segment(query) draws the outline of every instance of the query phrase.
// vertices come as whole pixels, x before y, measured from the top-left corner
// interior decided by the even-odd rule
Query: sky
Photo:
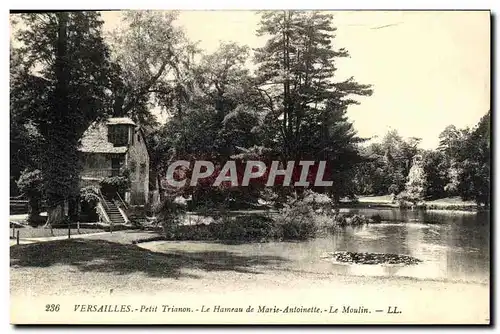
[[[396,129],[404,137],[422,137],[421,148],[436,148],[439,141],[438,137],[447,125],[453,124],[459,128],[475,125],[490,108],[490,13],[485,11],[334,11],[334,24],[337,28],[334,44],[334,48],[346,48],[350,54],[349,58],[340,59],[336,62],[338,81],[352,76],[360,83],[373,85],[374,95],[356,98],[361,104],[349,107],[348,116],[361,137],[372,137],[379,141],[389,129]],[[258,26],[259,16],[253,11],[182,11],[177,23],[184,28],[188,37],[208,53],[215,51],[221,41],[232,41],[255,48],[263,45],[266,40],[256,36],[255,32]],[[120,24],[120,12],[103,12],[104,30],[111,31]]]

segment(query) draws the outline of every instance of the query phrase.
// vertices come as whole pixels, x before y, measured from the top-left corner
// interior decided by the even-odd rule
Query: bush
[[[232,242],[263,242],[271,240],[276,240],[280,236],[276,229],[273,221],[265,216],[259,215],[245,215],[234,217],[225,216],[217,222],[209,224],[187,225],[171,225],[166,231],[166,238],[170,240],[215,241]]]
[[[304,240],[315,236],[318,229],[315,220],[315,214],[310,204],[302,200],[298,200],[294,201],[291,201],[280,211],[275,223],[279,224],[282,231],[283,239],[288,240]]]
[[[372,215],[371,218],[372,223],[381,223],[382,221],[382,217],[378,214],[374,214],[376,215]]]
[[[409,193],[406,191],[402,191],[396,198],[400,208],[408,208],[421,207],[425,207],[425,205],[423,201],[420,197],[419,195],[415,195],[415,193]]]
[[[112,177],[108,177],[103,179],[100,183],[101,190],[103,194],[109,196],[113,196],[117,193],[123,193],[129,190],[131,185],[130,180],[128,176],[116,176]]]
[[[399,186],[395,184],[391,184],[388,189],[388,192],[391,194],[398,194],[400,191],[401,190]]]
[[[352,214],[336,214],[332,216],[333,224],[334,222],[333,227],[359,226],[367,224],[371,222],[371,220],[365,216],[364,215]]]
[[[217,239],[225,240],[246,241],[266,241],[275,239],[274,232],[275,234],[274,222],[270,219],[262,215],[245,215],[232,218],[225,218],[220,226],[220,234]]]
[[[333,214],[331,209],[320,213],[314,212],[312,205],[307,201],[290,199],[283,209],[279,211],[277,216],[270,216],[258,214],[243,215],[231,217],[225,211],[211,212],[207,211],[205,217],[213,218],[211,223],[207,224],[185,225],[180,225],[181,216],[184,212],[184,207],[177,203],[171,198],[162,203],[160,213],[166,239],[173,240],[217,241],[232,242],[264,242],[274,240],[280,241],[285,240],[305,240],[315,237],[321,232],[332,232],[340,227],[349,226],[358,226],[382,220],[375,217],[370,219],[362,215]]]
[[[43,180],[42,173],[39,169],[31,170],[26,169],[22,173],[17,181],[17,185],[20,191],[25,194],[28,199],[28,221],[31,225],[35,226],[40,224],[41,220],[39,216],[41,209],[41,204],[43,192]]]
[[[164,231],[167,236],[170,234],[181,221],[181,217],[185,214],[185,205],[179,203],[175,201],[175,198],[171,197],[167,197],[161,204],[157,212],[156,212],[162,224]]]
[[[80,189],[80,202],[81,206],[80,214],[78,218],[80,221],[89,222],[99,221],[99,216],[95,208],[100,199],[98,187],[94,186],[88,186]]]
[[[325,194],[322,194],[307,190],[304,197],[303,202],[312,205],[313,209],[324,208],[326,207],[329,208],[332,206],[332,199]]]
[[[91,206],[94,206],[99,202],[100,198],[99,193],[99,189],[95,186],[89,185],[91,186],[84,187],[80,189],[80,200],[87,203]]]

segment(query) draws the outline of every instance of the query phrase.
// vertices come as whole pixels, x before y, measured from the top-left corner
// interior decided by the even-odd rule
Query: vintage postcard
[[[10,12],[10,321],[18,324],[490,324],[490,206],[491,200],[490,11],[318,11],[306,10],[224,11],[125,10],[121,11]]]

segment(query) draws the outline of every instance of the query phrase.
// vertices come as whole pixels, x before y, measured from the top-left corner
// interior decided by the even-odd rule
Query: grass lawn
[[[151,231],[123,230],[125,231],[117,231],[117,232],[94,235],[85,236],[85,239],[90,240],[101,240],[121,244],[129,245],[137,241],[142,240],[153,238],[161,236],[158,232]]]
[[[239,246],[213,245],[202,243],[177,243],[176,248],[166,242],[150,249],[133,245],[94,239],[85,238],[10,246],[10,301],[24,306],[32,300],[53,296],[70,297],[76,303],[88,297],[99,297],[112,296],[131,298],[137,303],[149,303],[153,296],[162,303],[179,306],[184,303],[188,306],[197,306],[203,303],[227,306],[259,305],[266,303],[284,305],[326,305],[335,304],[360,305],[368,300],[381,301],[384,307],[394,300],[398,301],[397,306],[411,314],[420,314],[432,306],[432,314],[426,314],[441,322],[445,315],[459,321],[483,321],[488,316],[489,287],[485,284],[456,283],[441,281],[412,279],[404,277],[373,277],[305,270],[300,267],[296,259],[286,253],[264,253],[257,247],[243,249]],[[339,321],[336,316],[324,319],[330,322]],[[228,313],[221,314],[222,319],[227,319]],[[127,235],[122,231],[112,235]],[[416,295],[420,303],[413,302]]]
[[[451,205],[464,206],[474,206],[477,204],[473,201],[464,201],[459,197],[447,197],[449,198],[444,198],[431,201],[426,201],[426,204],[430,205],[443,206]]]
[[[358,197],[358,201],[361,203],[381,203],[388,204],[392,203],[392,196],[390,195],[384,195],[380,196],[362,196]]]
[[[477,204],[473,201],[463,201],[460,197],[456,196],[457,197],[451,197],[433,200],[429,201],[425,201],[425,204],[428,209],[461,209],[459,208],[468,209],[475,209]],[[380,196],[362,196],[358,197],[358,203],[364,204],[377,205],[377,204],[386,206],[399,207],[398,203],[392,203],[392,195],[384,195]]]
[[[68,228],[58,228],[53,229],[53,236],[50,231],[51,230],[41,227],[33,227],[27,226],[23,228],[16,228],[14,233],[18,233],[16,232],[19,231],[21,239],[26,238],[35,238],[57,236],[63,236],[68,235]],[[102,232],[105,230],[99,229],[88,229],[80,228],[80,234],[85,234]],[[77,235],[77,229],[72,227],[71,232],[72,235]],[[13,228],[10,228],[10,236],[13,237]]]
[[[28,216],[28,214],[18,214],[14,215],[10,215],[9,220],[15,222],[25,222],[27,220]]]

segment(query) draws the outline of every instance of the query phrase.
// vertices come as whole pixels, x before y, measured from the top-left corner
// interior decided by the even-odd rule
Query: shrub
[[[400,192],[400,188],[399,186],[395,184],[391,184],[388,189],[388,192],[391,194],[398,194]]]
[[[313,206],[314,208],[323,207],[330,207],[332,204],[332,199],[325,194],[322,194],[307,190],[304,195],[305,195],[303,201],[303,202]]]
[[[172,197],[163,203],[159,213],[167,240],[195,240],[200,241],[217,240],[227,242],[264,242],[272,240],[304,240],[315,237],[321,232],[332,232],[340,227],[349,226],[358,226],[381,220],[374,218],[370,219],[362,215],[334,214],[331,210],[316,214],[308,201],[298,200],[289,200],[283,209],[275,216],[270,216],[263,214],[253,214],[230,217],[227,212],[218,211],[214,217],[214,212],[206,212],[205,218],[211,218],[212,222],[208,224],[184,225],[179,224],[181,220],[180,215],[184,214],[184,206],[180,205]]]
[[[95,209],[96,206],[100,199],[99,195],[99,191],[98,187],[94,186],[88,186],[80,189],[80,195],[81,209],[79,219],[82,221],[98,221],[99,217]]]
[[[382,217],[378,214],[374,214],[376,215],[372,215],[371,218],[372,223],[381,223],[382,221]]]
[[[181,222],[181,218],[185,212],[185,205],[177,203],[173,197],[167,197],[161,204],[159,208],[157,213],[160,220],[162,224],[164,231],[167,236],[171,234],[175,228]]]
[[[420,195],[413,193],[409,193],[406,191],[402,191],[396,198],[400,208],[408,208],[421,207],[425,207],[425,205],[420,196]]]
[[[42,198],[43,186],[43,180],[42,173],[39,169],[31,170],[26,169],[21,173],[20,177],[17,182],[17,185],[20,191],[25,194],[28,199],[28,222],[32,225],[36,225],[40,224],[41,220],[39,216]]]
[[[355,214],[334,213],[327,216],[327,218],[323,224],[318,226],[322,230],[331,233],[335,232],[342,228],[349,226],[355,227],[365,225],[370,223],[374,223],[377,221],[372,218],[369,218],[363,215]]]
[[[276,231],[274,222],[270,219],[261,215],[246,215],[234,217],[226,216],[218,221],[210,224],[186,225],[175,225],[169,226],[166,230],[166,238],[172,240],[187,240],[204,241],[215,240],[227,242],[262,242],[272,240],[276,240],[280,235]]]
[[[113,177],[108,177],[103,179],[100,183],[102,193],[108,196],[112,196],[117,193],[123,193],[129,190],[131,185],[130,180],[128,176],[115,176]]]
[[[281,225],[283,239],[290,240],[304,240],[315,236],[318,229],[315,220],[315,215],[312,206],[302,200],[290,201],[280,212],[276,219],[276,223]]]
[[[87,203],[92,206],[94,206],[99,202],[100,198],[99,193],[99,189],[95,186],[89,185],[91,186],[87,186],[80,189],[80,200]]]

